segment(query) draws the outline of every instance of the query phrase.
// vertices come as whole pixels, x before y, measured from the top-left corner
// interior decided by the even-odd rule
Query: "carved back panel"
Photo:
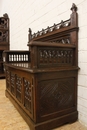
[[[0,17],[0,43],[3,42],[9,42],[9,30],[8,32],[9,28],[9,19],[7,14],[4,14],[3,17]]]
[[[71,13],[70,19],[69,19],[65,21],[62,20],[59,24],[55,24],[52,26],[37,32],[37,33],[32,34],[32,31],[29,27],[29,42],[28,44],[30,53],[31,63],[31,68],[54,67],[65,67],[74,66],[78,66],[78,52],[77,54],[78,48],[78,24],[77,17],[78,19],[77,12],[77,8],[74,3],[71,8],[72,12],[72,15]]]
[[[0,17],[0,77],[5,77],[4,69],[4,65],[3,62],[4,64],[3,58],[4,60],[3,56],[4,58],[3,51],[5,50],[9,50],[9,19],[7,14],[4,14],[3,17]]]

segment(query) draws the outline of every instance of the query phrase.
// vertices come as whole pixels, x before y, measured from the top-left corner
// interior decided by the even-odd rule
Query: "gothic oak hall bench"
[[[6,95],[12,102],[23,117],[28,124],[31,130],[50,130],[55,128],[66,123],[74,122],[78,119],[77,104],[77,87],[78,63],[78,25],[77,8],[75,4],[73,4],[71,9],[72,13],[69,20],[63,21],[62,20],[60,24],[55,24],[52,26],[37,32],[37,33],[32,34],[32,32],[30,28],[29,31],[29,40],[28,44],[29,48],[29,51],[6,51],[4,52],[5,58],[5,62],[4,67],[5,65],[6,81]]]

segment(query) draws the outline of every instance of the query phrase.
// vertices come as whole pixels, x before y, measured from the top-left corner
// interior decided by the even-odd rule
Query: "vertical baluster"
[[[24,53],[23,55],[23,62],[24,60]]]
[[[26,53],[26,61],[28,61],[28,58]]]
[[[20,55],[20,61],[22,61],[22,55]]]
[[[69,65],[71,62],[70,51],[68,51],[69,61]]]
[[[28,61],[28,55],[26,53],[25,57],[25,61]]]
[[[66,51],[64,51],[64,63],[66,63]]]
[[[9,61],[11,61],[11,55],[9,55]]]
[[[69,63],[69,51],[67,51],[67,63]]]
[[[18,62],[18,55],[16,55],[17,57],[16,56]]]
[[[24,62],[25,60],[25,54],[24,56]]]
[[[18,55],[18,62],[19,60],[19,53]]]
[[[58,63],[60,63],[61,58],[60,51],[59,49],[58,54]]]
[[[25,55],[25,62],[26,60],[26,53]]]
[[[13,62],[14,60],[14,53],[13,55]]]
[[[67,49],[65,52],[65,63],[67,63]]]
[[[15,55],[16,56],[14,53],[14,61],[16,61]]]
[[[12,54],[11,61],[13,61],[13,56]]]
[[[23,55],[21,55],[21,61],[23,61]]]
[[[21,59],[21,57],[19,53],[19,62]]]
[[[15,53],[15,61],[17,61],[17,55]]]
[[[73,51],[71,51],[70,56],[70,63],[73,64]]]
[[[28,61],[28,55],[26,53],[26,61]]]

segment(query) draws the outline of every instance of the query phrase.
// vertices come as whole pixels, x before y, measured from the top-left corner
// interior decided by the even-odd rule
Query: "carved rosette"
[[[0,19],[0,28],[7,28],[8,26],[8,18],[6,16],[5,18],[3,17],[1,18]]]

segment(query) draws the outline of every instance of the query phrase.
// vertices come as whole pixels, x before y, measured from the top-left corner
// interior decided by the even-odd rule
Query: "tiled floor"
[[[29,127],[20,115],[13,105],[9,100],[9,99],[5,97],[5,80],[1,80],[0,78],[0,130],[30,130],[30,129]],[[87,128],[83,126],[83,125],[78,122],[76,122],[74,123],[65,125],[61,127],[54,129],[57,130],[87,130]]]

